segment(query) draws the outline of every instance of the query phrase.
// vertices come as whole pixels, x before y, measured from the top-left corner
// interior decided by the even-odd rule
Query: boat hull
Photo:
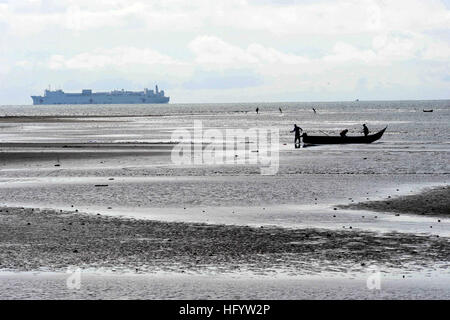
[[[345,137],[337,136],[313,136],[303,135],[303,143],[308,144],[316,144],[314,145],[321,144],[364,144],[371,143],[380,139],[385,132],[386,128],[374,134],[366,136],[349,136]]]

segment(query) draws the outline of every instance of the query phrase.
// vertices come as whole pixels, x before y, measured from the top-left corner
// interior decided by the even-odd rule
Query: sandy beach
[[[270,227],[253,227],[150,221],[80,213],[75,211],[58,212],[49,210],[1,207],[0,212],[0,256],[1,266],[0,280],[3,290],[0,298],[33,299],[253,299],[401,299],[419,298],[436,299],[450,298],[449,293],[439,274],[446,273],[450,259],[450,239],[445,237],[399,233],[379,233],[356,230],[333,231],[320,229],[290,229]],[[407,213],[410,206],[434,192],[435,208],[446,204],[448,188],[429,191],[418,195],[394,199]],[[367,278],[374,266],[381,271],[383,291],[367,290]],[[82,288],[74,290],[66,287],[68,273],[81,269]],[[424,200],[423,204],[422,211],[429,208]]]
[[[172,163],[171,152],[177,142],[172,139],[171,132],[180,127],[191,128],[193,119],[200,116],[210,128],[221,130],[230,126],[249,128],[256,124],[252,114],[220,111],[222,107],[213,105],[198,110],[191,106],[180,106],[180,112],[149,117],[149,111],[136,109],[142,115],[131,116],[121,109],[110,109],[107,114],[69,115],[77,111],[59,109],[63,121],[51,114],[9,116],[0,119],[0,285],[3,289],[0,297],[6,299],[203,299],[403,299],[414,298],[437,299],[448,296],[448,264],[450,260],[450,233],[447,147],[445,137],[431,145],[427,140],[419,143],[416,136],[404,135],[409,125],[397,119],[397,110],[388,120],[380,120],[376,108],[371,116],[374,124],[388,122],[393,124],[383,141],[367,146],[321,146],[294,150],[291,145],[289,113],[296,114],[301,105],[285,111],[286,117],[279,117],[277,109],[258,118],[258,126],[274,124],[280,128],[279,168],[275,175],[265,177],[258,166],[237,161],[223,164],[181,165]],[[317,130],[335,130],[335,121],[345,121],[349,112],[330,109],[330,121],[318,124],[311,118]],[[71,290],[65,283],[73,270],[81,270],[81,289]],[[367,280],[373,273],[374,268],[380,272],[382,290],[369,290]],[[356,124],[368,115],[355,109],[353,117]],[[434,130],[435,118],[422,130]]]
[[[0,259],[1,263],[0,282],[4,289],[0,297],[8,299],[195,299],[405,299],[415,298],[436,299],[450,298],[445,281],[450,259],[450,238],[423,234],[366,232],[357,229],[337,230],[315,229],[291,229],[272,227],[255,227],[191,223],[166,222],[88,214],[72,211],[56,211],[47,209],[2,207],[0,211]],[[414,205],[418,213],[429,210],[428,200],[432,193],[435,212],[445,212],[449,188],[438,188],[415,195],[393,199],[396,203],[395,212],[402,208],[402,212],[410,213],[409,208]],[[368,290],[366,282],[374,267],[381,272],[383,290]],[[81,269],[82,289],[73,290],[64,285],[71,271]],[[362,203],[356,205],[367,206],[371,203]]]

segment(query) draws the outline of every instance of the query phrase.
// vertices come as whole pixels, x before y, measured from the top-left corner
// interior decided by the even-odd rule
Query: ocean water
[[[329,214],[335,205],[413,193],[423,188],[449,183],[450,127],[450,100],[434,101],[383,101],[283,103],[129,105],[0,106],[0,139],[0,204],[71,209],[77,208],[81,211],[167,220],[259,225],[278,225],[286,227],[315,227],[340,228],[351,225],[364,229],[447,234],[449,225],[444,222],[430,230],[428,218],[414,217],[393,217],[387,213],[379,219],[363,220],[360,212],[340,211],[339,222]],[[224,133],[226,129],[277,128],[280,135],[279,167],[273,176],[261,175],[260,166],[237,161],[230,164],[177,164],[172,161],[173,131],[179,129],[192,130],[195,121],[201,121],[203,129],[216,129]],[[294,122],[311,135],[338,135],[341,130],[349,129],[348,135],[361,135],[362,124],[366,123],[372,133],[388,127],[380,141],[367,145],[328,145],[294,149],[292,130]],[[87,143],[94,147],[61,148],[58,144]],[[94,184],[109,184],[104,188],[97,188]],[[422,109],[434,109],[433,113],[424,113]]]
[[[113,117],[118,121],[124,116],[127,121],[125,125],[103,128],[110,134],[123,134],[128,133],[137,141],[144,140],[151,131],[159,129],[168,132],[175,128],[192,126],[194,120],[202,120],[205,128],[227,128],[278,127],[283,141],[288,141],[293,124],[296,123],[310,134],[337,134],[344,128],[350,129],[348,135],[361,133],[361,123],[366,123],[373,132],[388,126],[387,132],[383,139],[382,143],[394,144],[393,147],[400,147],[405,145],[432,148],[444,148],[449,143],[450,109],[450,100],[437,100],[435,101],[381,101],[278,103],[261,103],[195,104],[119,105],[98,105],[0,106],[0,116],[42,116],[71,117],[75,116],[86,117]],[[48,133],[53,127],[57,132],[62,126],[45,124],[45,128]],[[433,109],[434,113],[424,113],[422,109]],[[70,126],[64,125],[65,133],[69,133]],[[255,108],[260,108],[260,113],[256,115]],[[313,113],[312,108],[317,109],[317,114]],[[6,129],[3,122],[2,131]],[[279,108],[284,112],[280,115]]]

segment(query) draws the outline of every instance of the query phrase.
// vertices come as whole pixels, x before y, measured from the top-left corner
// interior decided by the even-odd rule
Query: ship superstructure
[[[81,93],[66,93],[62,90],[45,90],[44,96],[31,96],[34,105],[72,104],[143,104],[168,103],[170,98],[164,95],[164,90],[159,91],[157,84],[154,91],[146,88],[142,91],[134,91],[116,90],[109,92],[94,92],[90,89],[83,89]]]

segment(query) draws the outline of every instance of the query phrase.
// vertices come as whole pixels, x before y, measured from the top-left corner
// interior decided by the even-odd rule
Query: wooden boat
[[[423,109],[423,112],[433,112],[433,109],[431,109],[427,110]]]
[[[310,136],[306,134],[303,135],[303,143],[308,144],[352,144],[371,143],[375,141],[380,139],[384,133],[387,127],[378,132],[377,133],[365,136],[348,136],[344,137],[338,136]]]

